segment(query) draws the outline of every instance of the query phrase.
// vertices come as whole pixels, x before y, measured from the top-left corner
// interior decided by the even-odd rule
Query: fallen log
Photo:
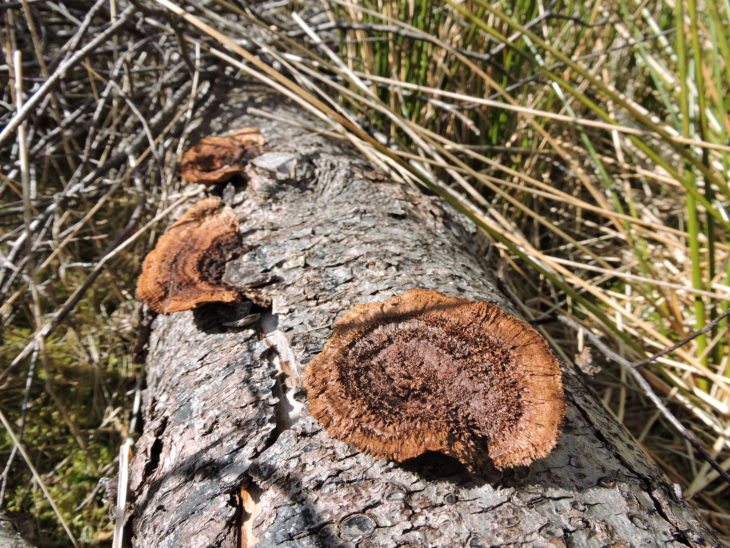
[[[228,94],[219,104],[226,106],[196,132],[202,136],[258,126],[266,139],[266,151],[249,165],[249,183],[226,187],[222,198],[237,214],[243,243],[238,257],[227,264],[224,281],[248,297],[246,303],[212,305],[155,319],[146,364],[146,387],[143,406],[144,432],[136,444],[130,483],[132,502],[128,526],[133,546],[458,546],[480,546],[508,544],[597,546],[652,545],[715,545],[714,535],[599,401],[578,370],[570,364],[562,364],[566,401],[565,419],[557,446],[548,456],[524,467],[473,475],[453,459],[431,453],[403,464],[373,458],[330,436],[309,413],[301,378],[309,362],[321,352],[336,319],[356,304],[383,300],[415,288],[433,289],[453,297],[493,302],[513,312],[476,245],[476,231],[440,202],[378,175],[352,148],[304,128],[276,121],[287,118],[314,125],[299,109],[262,90],[254,88]],[[273,118],[247,113],[250,106],[269,112]]]

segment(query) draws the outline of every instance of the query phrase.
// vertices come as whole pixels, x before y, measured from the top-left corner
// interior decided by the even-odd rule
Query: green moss
[[[24,434],[24,444],[56,504],[76,537],[85,544],[102,545],[110,542],[112,529],[107,504],[102,498],[103,491],[97,487],[100,477],[116,475],[115,462],[126,417],[124,411],[114,420],[104,420],[115,410],[130,408],[129,390],[133,385],[135,368],[130,365],[135,333],[111,328],[111,318],[99,318],[95,298],[108,302],[110,291],[93,292],[80,305],[71,327],[61,329],[47,340],[44,353],[38,360],[30,394]],[[33,480],[28,468],[18,453],[12,465],[5,501],[8,510],[29,518],[25,522],[31,540],[40,546],[68,546],[68,541],[49,503]],[[17,435],[20,431],[22,403],[28,367],[27,362],[9,379],[3,392],[2,410],[13,423]],[[4,333],[6,343],[0,347],[0,359],[6,362],[23,349],[31,334],[30,328],[13,326]],[[5,464],[13,445],[3,429],[0,433],[0,462]],[[83,342],[100,350],[97,360],[91,359]],[[127,305],[127,323],[133,309]]]

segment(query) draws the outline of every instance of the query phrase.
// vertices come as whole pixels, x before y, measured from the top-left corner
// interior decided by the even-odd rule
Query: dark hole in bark
[[[163,442],[161,437],[157,437],[153,443],[151,450],[149,459],[145,466],[144,471],[144,477],[150,477],[158,467],[163,446]]]

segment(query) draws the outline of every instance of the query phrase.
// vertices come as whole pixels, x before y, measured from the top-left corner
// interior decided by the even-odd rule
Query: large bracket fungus
[[[544,338],[526,322],[510,315],[494,304],[451,298],[431,290],[414,290],[386,301],[355,306],[338,321],[322,352],[309,363],[304,378],[311,414],[327,427],[331,435],[375,456],[401,462],[429,451],[441,452],[456,458],[474,473],[484,470],[489,458],[498,469],[525,465],[548,454],[556,444],[564,412],[564,397],[559,363]]]
[[[258,155],[263,152],[264,138],[257,128],[245,128],[224,136],[209,136],[204,138],[184,153],[181,166],[181,175],[189,182],[210,185],[226,182],[236,175],[243,173],[246,161]]]
[[[155,248],[145,259],[137,287],[137,297],[158,313],[168,313],[191,309],[208,302],[232,302],[238,300],[240,294],[222,281],[226,263],[240,248],[239,223],[233,210],[224,206],[219,198],[207,198],[198,202],[188,210],[160,237]]]

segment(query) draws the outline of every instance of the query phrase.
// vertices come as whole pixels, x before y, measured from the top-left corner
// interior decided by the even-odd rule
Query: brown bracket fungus
[[[197,183],[211,185],[226,182],[234,176],[242,173],[247,160],[258,155],[263,152],[264,139],[257,128],[244,128],[226,136],[207,136],[184,153],[181,166],[181,173],[184,179],[191,183]]]
[[[181,216],[159,239],[154,249],[145,259],[137,287],[137,298],[159,313],[169,313],[191,309],[208,302],[233,302],[239,298],[238,292],[224,284],[222,280],[226,262],[240,247],[237,216],[231,209],[223,206],[220,198],[207,198],[198,202]]]
[[[329,434],[377,457],[403,461],[430,451],[445,453],[459,459],[471,472],[483,470],[488,457],[498,469],[527,465],[536,459],[546,456],[556,444],[564,412],[564,397],[559,363],[544,338],[526,322],[510,315],[494,304],[452,298],[430,290],[415,290],[383,302],[376,302],[352,307],[336,324],[323,350],[307,367],[304,378],[311,414],[327,427]]]

